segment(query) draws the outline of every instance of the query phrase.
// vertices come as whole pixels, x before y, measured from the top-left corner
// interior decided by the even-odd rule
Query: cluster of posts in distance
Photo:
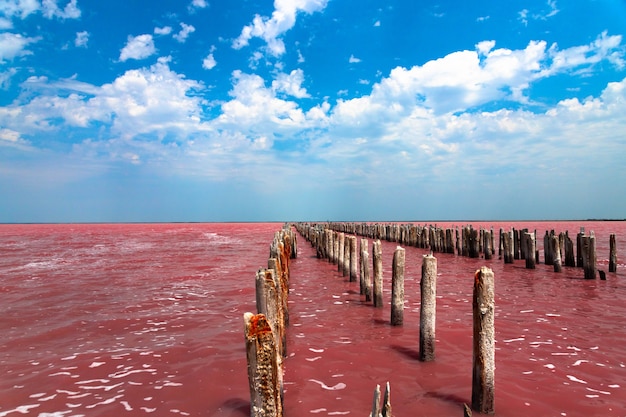
[[[382,307],[382,264],[381,239],[407,246],[429,249],[431,253],[424,256],[422,266],[420,316],[419,359],[423,361],[435,360],[435,326],[437,259],[433,256],[434,252],[447,253],[476,258],[492,259],[496,251],[494,229],[474,229],[471,225],[444,229],[435,226],[391,223],[340,223],[299,223],[295,225],[299,233],[313,245],[319,258],[324,258],[338,266],[338,271],[353,281],[359,279],[361,294],[376,307]],[[482,266],[475,274],[473,297],[473,369],[471,409],[465,404],[464,415],[470,415],[472,409],[482,413],[494,414],[494,374],[495,364],[494,323],[494,275],[491,269]],[[562,258],[567,266],[582,267],[585,279],[595,279],[597,274],[596,245],[593,231],[588,237],[582,228],[576,237],[576,255],[573,243],[567,232],[556,234],[553,230],[544,234],[544,258],[547,265],[554,265],[554,272],[562,272]],[[534,269],[539,260],[539,252],[537,248],[537,231],[531,232],[526,229],[505,231],[500,228],[497,250],[498,256],[506,263],[513,263],[515,259],[524,259],[527,269]],[[398,246],[394,252],[392,270],[391,325],[403,325],[405,248]],[[377,385],[371,417],[391,415],[389,404],[378,411],[380,390]],[[615,237],[612,233],[610,240],[609,272],[616,272],[617,261]],[[369,275],[369,261],[368,242],[366,238],[376,239],[372,246],[373,280]],[[599,271],[600,278],[605,279],[605,271]],[[360,245],[357,249],[357,236],[361,236]],[[387,383],[386,401],[389,388]]]

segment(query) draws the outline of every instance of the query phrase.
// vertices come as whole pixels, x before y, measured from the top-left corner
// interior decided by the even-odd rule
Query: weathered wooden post
[[[565,256],[565,266],[575,267],[576,266],[576,262],[574,252],[574,245],[572,240],[569,236],[568,231],[566,231],[565,234],[564,238]]]
[[[583,256],[583,252],[582,248],[583,246],[582,239],[584,235],[584,227],[580,227],[580,231],[577,235],[576,252],[576,266],[582,268],[584,263]]]
[[[617,256],[616,239],[616,235],[614,234],[610,234],[609,267],[609,272],[617,272]]]
[[[383,308],[383,277],[382,254],[382,248],[380,240],[376,240],[373,244],[373,276],[374,280],[373,289],[373,301],[374,307]]]
[[[364,274],[363,278],[364,282],[364,293],[366,302],[372,301],[372,282],[370,274],[369,265],[369,254],[366,249],[362,254],[361,262],[363,266],[363,270]],[[367,246],[367,241],[366,244]]]
[[[404,297],[404,284],[405,262],[405,249],[398,246],[394,253],[392,265],[392,293],[391,316],[390,323],[394,326],[403,325]]]
[[[390,385],[388,381],[386,384],[386,389],[384,394],[382,406],[380,405],[381,397],[380,385],[377,384],[374,393],[372,408],[370,415],[370,417],[392,417],[390,399]]]
[[[350,268],[351,242],[352,244],[351,236],[345,234],[344,239],[344,252],[343,263],[341,271],[343,276],[349,276]]]
[[[489,231],[485,229],[484,231],[483,238],[483,246],[484,260],[488,260],[492,259],[492,231]]]
[[[502,232],[502,244],[504,256],[504,264],[510,264],[514,263],[513,248],[513,231]]]
[[[560,250],[559,239],[558,235],[552,234],[550,239],[551,249],[551,255],[552,259],[551,260],[554,267],[554,272],[561,272],[562,270]]]
[[[251,399],[250,406],[251,417],[283,417],[282,402],[283,391],[282,384],[282,367],[275,343],[275,339],[271,327],[264,314],[255,315],[249,312],[244,314],[244,332],[245,336],[249,383]]]
[[[349,267],[350,271],[350,282],[356,282],[357,278],[357,264],[358,260],[357,253],[357,240],[356,236],[350,236],[350,263]]]
[[[475,274],[473,297],[473,367],[472,390],[472,409],[481,413],[488,414],[494,414],[495,384],[494,372],[495,368],[495,331],[494,324],[495,310],[494,287],[494,275],[492,269],[482,266]]]
[[[584,279],[596,279],[596,265],[597,261],[596,252],[595,236],[592,230],[589,236],[581,236],[582,248],[582,253],[584,273]]]
[[[553,265],[553,256],[554,256],[552,244],[552,236],[554,236],[554,232],[553,230],[551,234],[546,230],[546,232],[544,236],[544,261],[546,265]]]
[[[536,265],[535,258],[535,241],[534,234],[527,232],[524,235],[524,241],[526,246],[525,257],[526,269],[535,269]]]
[[[514,260],[518,260],[521,259],[520,256],[520,231],[514,228],[513,227],[512,233],[513,231],[513,246]]]
[[[437,259],[431,254],[423,255],[422,274],[420,285],[421,298],[420,315],[420,338],[419,359],[422,361],[431,361],[435,359],[435,338],[436,316],[436,290],[437,268]]]
[[[360,242],[359,270],[359,278],[360,294],[363,295],[365,294],[365,271],[369,265],[363,262],[364,252],[367,252],[368,241],[363,237]]]
[[[338,235],[338,250],[337,267],[337,271],[339,272],[343,272],[344,261],[345,241],[345,234],[340,232]]]

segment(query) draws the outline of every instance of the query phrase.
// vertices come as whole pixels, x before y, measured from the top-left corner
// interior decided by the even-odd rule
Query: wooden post
[[[349,267],[350,271],[350,282],[356,282],[357,278],[357,264],[358,260],[357,253],[357,240],[356,236],[350,236],[350,263]]]
[[[362,238],[360,242],[359,270],[359,274],[360,294],[365,296],[365,287],[366,289],[365,280],[365,271],[368,267],[368,264],[363,262],[364,252],[367,252],[368,243],[367,239]]]
[[[420,284],[421,297],[420,316],[420,338],[419,359],[422,361],[431,361],[435,359],[435,336],[436,314],[436,290],[437,268],[437,259],[431,254],[423,256],[422,272],[422,276]]]
[[[595,236],[592,230],[590,236],[585,236],[581,237],[582,245],[582,251],[584,274],[584,279],[596,279],[596,262],[597,264],[596,251]]]
[[[489,231],[485,229],[484,231],[483,238],[483,244],[484,260],[488,260],[492,259],[492,231]]]
[[[512,239],[513,231],[502,232],[502,244],[504,256],[504,264],[510,264],[514,263],[513,250],[513,237]]]
[[[384,394],[382,406],[380,405],[381,397],[380,385],[377,384],[374,393],[372,408],[370,415],[370,417],[392,417],[391,411],[390,396],[390,385],[388,381],[386,384],[386,389]]]
[[[373,301],[374,307],[383,308],[383,278],[382,255],[382,248],[380,240],[376,240],[373,244],[373,274],[374,278],[373,291]]]
[[[582,227],[581,226],[580,231],[577,235],[576,252],[576,266],[582,268],[584,263],[583,256],[583,252],[582,248],[583,246],[582,239],[584,235],[584,228]]]
[[[616,239],[616,235],[614,234],[610,234],[610,244],[609,265],[609,272],[617,272],[617,258]]]
[[[280,364],[274,337],[271,327],[264,314],[255,315],[249,312],[244,314],[244,332],[245,336],[249,383],[251,399],[250,413],[251,417],[283,417],[282,402],[283,391],[282,384],[282,368]]]
[[[535,269],[536,264],[535,261],[535,241],[534,234],[526,232],[524,235],[524,241],[526,245],[525,257],[526,267],[528,269]]]
[[[403,325],[404,298],[404,284],[405,262],[405,249],[401,247],[397,247],[394,253],[392,267],[392,293],[391,316],[390,323],[394,326]]]
[[[364,278],[363,276],[364,284],[364,292],[366,302],[372,301],[372,282],[369,270],[369,254],[366,249],[362,254],[361,262],[363,266]]]
[[[480,413],[489,414],[494,414],[495,382],[494,374],[495,368],[495,336],[494,323],[495,311],[494,288],[494,275],[492,269],[482,266],[475,274],[473,297],[473,368],[472,391],[472,409]]]
[[[344,250],[345,242],[345,234],[343,233],[339,233],[338,238],[338,249],[337,268],[338,272],[342,272],[343,271],[344,259],[344,254],[345,248]]]
[[[346,235],[344,237],[344,247],[343,264],[341,269],[342,275],[343,276],[349,276],[350,266],[351,244],[352,240],[351,242],[350,236]]]
[[[562,270],[560,250],[559,241],[559,237],[553,233],[550,238],[552,263],[554,267],[554,272],[561,272]]]

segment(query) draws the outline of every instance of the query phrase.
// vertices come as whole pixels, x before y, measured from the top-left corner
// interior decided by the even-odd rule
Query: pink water
[[[26,415],[46,417],[130,415],[175,416],[249,416],[249,399],[242,322],[242,313],[254,310],[254,276],[257,268],[266,265],[270,241],[280,224],[137,224],[133,225],[0,225],[0,234],[0,417]],[[500,416],[626,416],[626,272],[626,222],[560,222],[556,223],[483,223],[487,226],[536,228],[541,237],[548,228],[575,234],[581,225],[596,232],[599,269],[608,270],[608,234],[618,234],[618,273],[607,273],[607,280],[583,281],[581,269],[565,268],[562,274],[553,274],[551,266],[539,264],[535,270],[525,270],[523,260],[508,266],[496,258],[488,261],[438,254],[437,359],[432,364],[417,361],[419,333],[419,278],[423,249],[407,248],[405,325],[400,328],[389,326],[391,259],[396,244],[384,242],[385,308],[376,310],[359,295],[358,283],[350,283],[329,263],[315,258],[313,249],[300,237],[298,259],[292,261],[285,402],[286,416],[368,415],[375,385],[391,381],[394,416],[461,416],[462,403],[471,401],[471,295],[474,270],[486,263],[496,275],[496,414]]]

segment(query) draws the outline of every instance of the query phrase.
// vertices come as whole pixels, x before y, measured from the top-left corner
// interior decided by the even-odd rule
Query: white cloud
[[[196,30],[194,26],[186,24],[182,22],[179,24],[181,25],[181,29],[178,33],[173,35],[174,39],[181,43],[183,43],[187,40],[188,36]]]
[[[38,0],[5,0],[0,3],[0,10],[7,18],[16,17],[23,19],[32,14],[40,10],[41,6]]]
[[[155,27],[154,32],[154,34],[159,35],[169,35],[172,31],[172,27],[168,26],[163,26],[165,27]]]
[[[37,42],[42,38],[38,37],[25,37],[19,34],[5,32],[0,34],[0,64],[4,63],[8,60],[12,60],[17,57],[33,54],[25,48],[30,44]]]
[[[349,63],[360,63],[361,61],[362,60],[358,58],[353,55],[351,55],[348,60]]]
[[[17,73],[17,69],[15,68],[10,68],[6,71],[2,72],[0,72],[0,89],[5,89],[9,87],[11,78]]]
[[[489,15],[486,16],[481,16],[476,19],[477,22],[483,22],[491,18],[490,17]]]
[[[13,28],[13,25],[11,20],[4,17],[0,17],[0,30],[8,30]]]
[[[198,9],[203,9],[209,6],[208,2],[205,0],[192,0],[188,7],[188,12],[193,13]]]
[[[272,83],[272,89],[276,92],[282,92],[296,98],[305,98],[310,97],[305,88],[301,86],[304,80],[304,72],[300,69],[292,71],[290,74],[280,73]]]
[[[557,7],[556,0],[547,0],[547,6],[550,8],[547,10],[541,10],[540,12],[532,13],[529,9],[524,9],[518,12],[518,20],[527,27],[529,19],[536,20],[545,20],[558,14],[560,11]]]
[[[87,45],[89,38],[90,33],[86,31],[76,32],[75,45],[77,47],[87,47]]]
[[[139,60],[144,59],[156,53],[156,49],[154,43],[152,35],[148,34],[143,34],[135,37],[129,35],[127,43],[120,52],[119,60],[123,62],[129,59],[134,59]]]
[[[381,25],[381,24],[380,20],[377,20],[374,24],[373,26],[376,27],[380,27]]]
[[[66,19],[76,19],[81,16],[81,12],[77,5],[77,0],[72,0],[67,3],[63,9],[60,8],[57,3],[57,0],[42,0],[42,12],[44,16],[49,19],[55,18]]]
[[[205,69],[210,70],[214,68],[217,64],[212,52],[208,56],[203,59],[202,66]]]
[[[20,136],[19,132],[9,129],[4,128],[0,128],[0,141],[17,142],[21,140],[22,140]]]
[[[256,15],[250,25],[244,26],[239,37],[234,40],[232,44],[233,48],[240,49],[248,45],[250,39],[257,37],[262,39],[267,43],[267,47],[270,54],[277,57],[285,53],[285,46],[283,41],[280,36],[289,30],[295,25],[297,13],[304,12],[310,14],[323,10],[326,6],[328,0],[275,0],[274,3],[275,10],[270,18],[264,16]]]

